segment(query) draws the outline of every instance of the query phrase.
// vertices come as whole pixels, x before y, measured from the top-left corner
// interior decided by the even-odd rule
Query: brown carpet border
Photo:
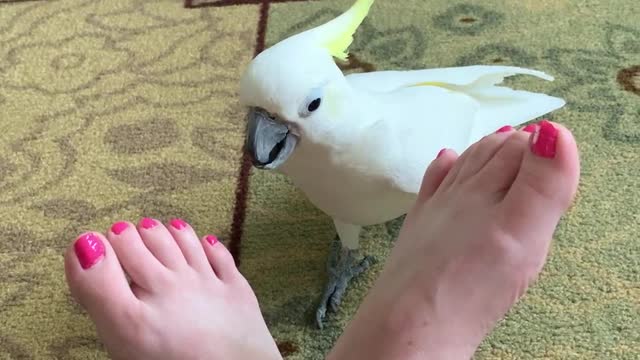
[[[237,266],[240,267],[241,246],[244,224],[246,216],[247,198],[249,186],[249,179],[252,165],[248,154],[243,150],[240,164],[235,193],[235,198],[233,216],[230,232],[230,238],[227,246],[232,255]],[[184,0],[184,8],[218,7],[244,5],[260,5],[254,57],[264,50],[270,2],[286,2],[303,1],[301,0],[225,0],[210,2],[194,3],[194,0]]]
[[[185,0],[184,6],[187,8],[193,8],[216,7],[234,6],[241,5],[263,5],[265,2],[264,0],[222,0],[206,1],[199,2],[196,0]],[[311,0],[270,0],[266,2],[271,3],[303,2],[304,1],[313,1]]]

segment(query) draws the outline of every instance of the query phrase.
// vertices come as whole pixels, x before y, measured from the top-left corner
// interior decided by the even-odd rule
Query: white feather
[[[495,66],[471,66],[467,67],[409,71],[389,71],[347,75],[348,82],[360,92],[369,94],[369,104],[361,115],[375,118],[376,122],[360,135],[359,145],[363,150],[382,144],[393,152],[369,161],[370,171],[378,176],[385,176],[392,181],[392,186],[399,191],[417,194],[425,169],[441,148],[449,148],[461,153],[469,146],[484,136],[505,125],[516,126],[564,106],[564,100],[546,95],[496,86],[506,77],[517,74],[533,75],[546,80],[553,80],[551,76],[538,71],[513,67]],[[372,158],[368,152],[355,152],[353,161],[360,162],[366,157]]]
[[[346,77],[352,86],[368,91],[387,92],[395,90],[399,88],[410,86],[423,82],[437,82],[453,86],[462,87],[470,86],[475,87],[479,87],[499,84],[507,77],[519,74],[535,76],[548,81],[554,81],[553,77],[543,72],[535,70],[510,66],[497,66],[476,65],[472,66],[454,67],[400,71],[381,71],[365,73],[356,73],[347,75]]]

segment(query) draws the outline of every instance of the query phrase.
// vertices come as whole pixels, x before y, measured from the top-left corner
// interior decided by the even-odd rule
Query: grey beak
[[[278,167],[287,160],[293,151],[298,141],[297,137],[290,132],[288,127],[285,123],[278,119],[273,117],[263,109],[257,108],[251,108],[248,115],[247,122],[247,135],[245,143],[245,151],[250,155],[253,165],[258,168],[265,169],[274,169]]]

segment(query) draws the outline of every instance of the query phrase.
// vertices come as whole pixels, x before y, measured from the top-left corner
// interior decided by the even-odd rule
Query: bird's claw
[[[328,310],[335,313],[339,308],[344,294],[351,280],[366,271],[371,265],[374,259],[370,256],[366,256],[359,260],[356,258],[357,250],[342,249],[337,247],[330,257],[327,265],[329,276],[328,282],[316,312],[316,324],[321,330]]]

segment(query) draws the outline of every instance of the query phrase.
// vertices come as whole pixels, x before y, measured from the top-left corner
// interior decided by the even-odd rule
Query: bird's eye
[[[310,116],[320,108],[322,102],[324,89],[322,86],[311,89],[311,90],[304,100],[300,102],[299,106],[298,113],[301,118],[306,118]]]
[[[307,109],[309,112],[313,112],[317,110],[319,107],[321,103],[321,98],[317,98],[314,100],[308,105]]]

